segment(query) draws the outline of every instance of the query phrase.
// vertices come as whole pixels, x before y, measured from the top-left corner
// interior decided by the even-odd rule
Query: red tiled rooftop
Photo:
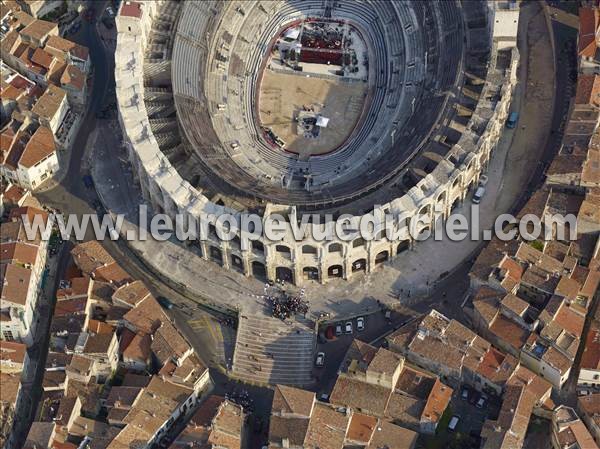
[[[594,57],[596,50],[595,34],[600,22],[600,14],[599,10],[594,8],[585,7],[579,9],[579,22],[580,24],[579,29],[578,52],[579,55],[585,57]]]
[[[126,1],[122,6],[120,16],[130,17],[141,18],[142,15],[141,4],[137,2],[133,1]]]

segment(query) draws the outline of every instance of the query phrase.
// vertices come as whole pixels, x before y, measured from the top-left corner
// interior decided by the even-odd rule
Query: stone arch
[[[252,243],[252,248],[253,250],[258,252],[264,254],[264,247],[263,243],[257,240],[253,240]]]
[[[275,250],[278,254],[282,255],[283,257],[287,259],[291,259],[291,248],[285,245],[276,245]]]
[[[239,255],[231,254],[230,258],[231,262],[231,266],[235,269],[244,272],[244,264],[242,259]]]
[[[303,268],[303,278],[306,280],[317,280],[318,282],[319,276],[319,270],[317,267],[311,266],[307,266]]]
[[[266,280],[267,278],[267,274],[265,265],[262,262],[258,261],[253,261],[251,265],[252,273],[253,276],[258,279],[262,280]]]
[[[352,242],[352,247],[355,248],[361,247],[365,245],[365,240],[361,237],[357,238]]]
[[[211,260],[221,265],[223,264],[223,255],[221,249],[215,246],[210,245],[209,250],[209,255]]]
[[[331,243],[328,248],[328,252],[330,253],[334,253],[337,252],[342,253],[343,251],[343,247],[341,243]]]
[[[340,278],[344,277],[343,276],[343,267],[340,265],[333,265],[328,268],[327,273],[329,279]]]
[[[389,259],[389,251],[385,250],[378,253],[375,258],[375,265],[378,265],[385,262]]]
[[[401,253],[410,249],[410,241],[408,240],[404,240],[400,242],[397,247],[397,254],[401,254]]]
[[[427,215],[430,213],[431,209],[431,204],[427,204],[419,210],[419,215]]]
[[[353,273],[363,271],[361,272],[366,272],[367,266],[367,262],[365,258],[361,258],[356,260],[352,263],[352,271]]]
[[[302,246],[302,253],[304,254],[308,254],[317,255],[318,253],[318,248],[312,245],[309,245],[307,244]]]
[[[294,283],[294,275],[293,271],[289,268],[288,267],[278,266],[280,267],[276,267],[276,279],[285,281],[289,283]]]

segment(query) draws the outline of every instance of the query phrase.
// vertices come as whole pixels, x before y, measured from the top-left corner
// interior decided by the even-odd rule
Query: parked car
[[[475,192],[473,196],[472,201],[474,204],[478,204],[482,201],[481,200],[485,193],[485,188],[483,187],[478,187]]]
[[[514,129],[516,126],[519,116],[520,115],[516,112],[512,112],[509,116],[506,122],[506,127],[510,129]]]
[[[482,395],[478,400],[475,405],[476,405],[476,407],[481,409],[482,408],[486,405],[486,398]]]
[[[342,335],[343,331],[342,329],[342,325],[341,324],[337,324],[335,328],[335,333],[337,336]]]
[[[335,332],[333,326],[328,326],[326,329],[325,333],[325,337],[330,340],[334,338]]]
[[[479,179],[479,186],[481,187],[485,187],[487,184],[489,180],[489,179],[488,175],[482,174]]]
[[[318,352],[316,356],[315,362],[315,366],[318,367],[323,367],[324,365],[325,360],[325,356],[324,352]]]
[[[89,175],[84,175],[82,179],[83,182],[85,187],[88,188],[92,188],[94,185],[93,178],[88,174]]]
[[[451,419],[448,426],[448,430],[452,432],[455,431],[460,419],[460,417],[455,415]]]
[[[357,327],[357,331],[363,331],[365,328],[365,321],[364,317],[360,317],[356,319]]]
[[[157,299],[158,303],[164,308],[170,310],[174,307],[174,304],[168,299],[162,296],[159,296]]]
[[[345,333],[348,334],[352,334],[353,330],[353,326],[351,321],[347,321],[345,325]]]
[[[465,387],[463,387],[461,391],[461,399],[464,400],[468,400],[469,398],[469,389]]]

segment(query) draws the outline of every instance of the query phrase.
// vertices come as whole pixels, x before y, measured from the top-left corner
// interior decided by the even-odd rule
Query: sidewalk
[[[519,126],[514,130],[506,130],[493,154],[489,169],[489,178],[486,194],[480,206],[481,229],[491,229],[495,219],[499,214],[508,212],[524,192],[524,188],[538,163],[549,132],[552,113],[554,74],[553,58],[548,31],[538,3],[530,3],[522,7],[519,41],[521,55],[520,80],[516,88],[513,109],[520,112]],[[481,240],[453,242],[447,239],[436,241],[430,240],[419,243],[410,251],[383,266],[376,272],[347,281],[333,281],[325,285],[313,284],[305,288],[311,304],[311,312],[329,312],[333,317],[372,311],[380,307],[380,302],[391,305],[406,302],[410,293],[410,302],[429,295],[438,281],[475,254],[481,244]],[[174,241],[160,242],[149,240],[128,242],[129,246],[156,272],[178,284],[181,288],[208,300],[240,308],[248,313],[259,312],[264,305],[256,296],[262,295],[263,283],[232,271],[223,270],[215,264],[202,260],[194,249]],[[135,186],[118,138],[117,124],[113,122],[112,128],[96,130],[90,141],[94,146],[91,164],[98,194],[108,210],[127,215],[125,230],[137,228],[137,212],[141,194]],[[469,197],[457,212],[466,213],[471,205]]]

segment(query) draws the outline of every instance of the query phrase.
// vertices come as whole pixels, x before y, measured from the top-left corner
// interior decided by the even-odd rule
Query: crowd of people
[[[290,294],[285,289],[274,286],[265,290],[267,303],[271,305],[271,313],[273,317],[283,320],[290,318],[297,314],[303,314],[305,317],[309,310],[309,303],[304,294],[304,289],[301,290],[299,294]]]

